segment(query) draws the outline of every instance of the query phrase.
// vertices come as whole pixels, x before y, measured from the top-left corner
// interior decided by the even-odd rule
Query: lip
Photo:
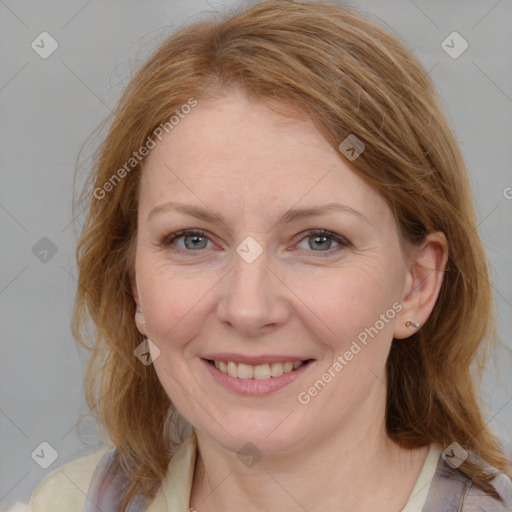
[[[208,354],[201,357],[204,359],[218,361],[233,362],[247,364],[254,366],[261,364],[270,364],[278,362],[284,363],[289,362],[312,360],[312,358],[305,357],[297,355],[269,355],[251,356],[233,353],[217,353],[213,354]]]
[[[288,373],[283,373],[281,376],[263,380],[253,379],[242,379],[224,374],[216,368],[205,359],[200,359],[217,383],[230,390],[242,395],[259,396],[267,395],[280,389],[290,384],[300,378],[303,373],[307,371],[314,362],[311,358],[306,364]],[[283,362],[283,359],[278,360],[273,356],[272,362]],[[295,359],[295,361],[304,361],[300,357]],[[244,363],[247,364],[260,364],[258,363]],[[287,358],[284,362],[291,361]],[[245,358],[252,360],[256,358]],[[226,360],[221,358],[216,360]],[[256,360],[261,361],[261,357]],[[234,359],[226,359],[229,361]]]

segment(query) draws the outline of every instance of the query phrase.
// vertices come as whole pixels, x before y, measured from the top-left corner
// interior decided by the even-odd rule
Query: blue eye
[[[177,248],[183,250],[190,250],[194,251],[206,248],[205,244],[209,240],[207,235],[204,231],[200,230],[183,230],[166,236],[162,242],[162,246],[170,246],[175,240],[183,239],[184,244],[185,248]]]
[[[204,249],[208,248],[207,246],[210,239],[205,231],[194,229],[188,229],[169,234],[164,237],[161,243],[162,247],[169,247],[174,245],[173,250],[177,252],[199,252]],[[309,240],[306,250],[310,250],[316,253],[320,256],[329,255],[351,245],[349,241],[333,232],[326,230],[309,230],[301,239],[299,243],[301,243],[305,240]],[[183,240],[183,246],[180,247],[175,244],[179,240]],[[338,245],[332,248],[333,241]]]
[[[308,240],[308,248],[317,253],[330,253],[338,251],[341,248],[348,247],[350,244],[345,238],[338,235],[337,234],[327,230],[311,230],[301,240],[301,244],[304,240]],[[338,245],[332,251],[332,243],[334,240]]]

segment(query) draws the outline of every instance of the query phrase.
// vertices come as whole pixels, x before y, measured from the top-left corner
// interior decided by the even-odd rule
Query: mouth
[[[265,380],[276,379],[285,374],[292,373],[310,364],[313,360],[311,359],[268,363],[253,365],[231,361],[207,359],[204,359],[207,363],[215,368],[221,373],[230,377],[237,378],[243,380]]]

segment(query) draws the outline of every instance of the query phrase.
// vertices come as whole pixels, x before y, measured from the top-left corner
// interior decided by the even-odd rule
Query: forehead
[[[144,162],[141,184],[141,210],[172,199],[181,198],[198,203],[200,199],[208,205],[237,208],[239,200],[259,208],[279,205],[290,207],[300,202],[304,206],[342,200],[350,206],[370,203],[382,207],[383,200],[360,178],[354,173],[346,162],[318,129],[312,120],[300,112],[295,117],[285,116],[275,111],[268,103],[251,100],[239,92],[214,101],[202,101],[168,134],[163,137]]]
[[[201,162],[208,160],[217,167],[235,166],[240,163],[265,162],[268,168],[269,158],[280,157],[278,161],[297,160],[305,155],[309,159],[317,159],[321,151],[337,155],[317,129],[312,120],[302,113],[297,112],[294,117],[287,117],[274,111],[269,103],[251,100],[241,93],[237,92],[220,99],[207,101],[203,100],[198,102],[198,106],[187,115],[173,131],[166,135],[151,154],[149,159],[171,159],[191,167],[191,163]]]

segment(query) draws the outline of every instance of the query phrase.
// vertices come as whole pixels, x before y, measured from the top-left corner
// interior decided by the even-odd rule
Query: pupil
[[[192,240],[192,244],[191,245],[196,248],[200,246],[201,241],[204,237],[199,236],[195,235],[197,236],[190,236],[185,238],[185,244],[189,249],[191,248],[187,242],[188,238]],[[199,240],[199,244],[197,243]]]
[[[324,236],[321,237],[315,237],[315,243],[319,241],[320,241],[320,245],[323,243],[328,242],[331,240]],[[326,248],[325,246],[324,248],[328,249],[330,244],[328,243]],[[316,248],[323,248],[318,245],[316,245]],[[315,247],[311,247],[314,249],[315,249]]]

